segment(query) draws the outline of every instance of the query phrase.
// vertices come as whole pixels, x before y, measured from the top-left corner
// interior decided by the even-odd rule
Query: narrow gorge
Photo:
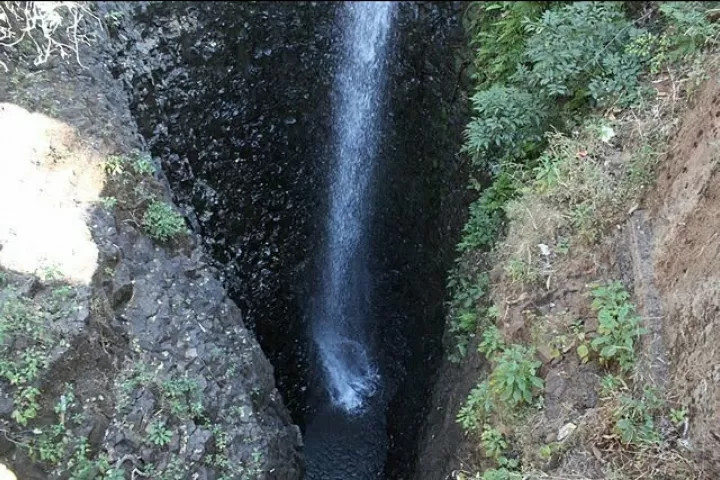
[[[461,3],[262,3],[209,5],[171,2],[138,8],[115,33],[119,62],[113,73],[129,87],[132,112],[155,157],[160,158],[176,199],[211,254],[224,282],[273,365],[280,392],[303,435],[306,479],[409,478],[414,467],[420,428],[426,413],[435,370],[442,355],[444,283],[463,216],[463,194],[452,187],[465,172],[457,156],[466,113]]]

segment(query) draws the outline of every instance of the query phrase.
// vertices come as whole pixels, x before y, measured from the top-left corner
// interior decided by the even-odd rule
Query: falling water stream
[[[376,479],[382,470],[387,452],[386,422],[383,401],[383,381],[373,346],[372,283],[368,262],[369,248],[369,230],[373,177],[377,161],[382,114],[381,104],[385,86],[385,65],[395,4],[388,2],[353,2],[342,5],[343,56],[337,73],[333,103],[333,161],[329,181],[330,205],[325,234],[326,243],[321,250],[322,257],[318,299],[310,321],[311,337],[318,353],[324,394],[308,424],[306,434],[306,478],[316,480]]]
[[[343,19],[343,57],[336,82],[334,158],[330,181],[330,213],[327,221],[326,244],[318,310],[311,319],[312,337],[317,346],[329,396],[333,404],[349,413],[361,411],[366,400],[376,392],[380,381],[378,368],[373,360],[368,324],[370,300],[370,280],[367,267],[368,237],[368,218],[372,178],[377,154],[381,114],[379,106],[385,83],[384,67],[394,4],[390,2],[354,2],[345,4]]]

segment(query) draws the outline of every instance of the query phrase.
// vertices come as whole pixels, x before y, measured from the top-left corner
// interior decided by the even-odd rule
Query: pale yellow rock
[[[17,478],[15,474],[5,465],[1,463],[0,464],[0,480],[17,480]]]

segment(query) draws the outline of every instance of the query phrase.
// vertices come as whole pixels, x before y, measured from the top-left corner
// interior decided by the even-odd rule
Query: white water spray
[[[367,324],[369,315],[369,275],[367,271],[368,215],[370,207],[371,182],[376,161],[381,114],[380,101],[385,85],[385,63],[390,30],[395,6],[392,2],[348,2],[343,5],[343,59],[338,72],[334,110],[334,164],[330,180],[330,212],[326,227],[327,244],[324,251],[322,281],[319,303],[312,319],[312,336],[318,350],[332,403],[350,413],[362,410],[365,400],[374,394],[380,380],[370,347]]]

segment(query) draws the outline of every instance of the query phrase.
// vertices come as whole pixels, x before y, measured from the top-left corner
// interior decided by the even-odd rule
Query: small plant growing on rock
[[[501,401],[513,408],[525,404],[531,404],[534,396],[534,390],[544,388],[543,380],[537,376],[537,371],[542,363],[534,359],[534,349],[518,345],[511,345],[499,356],[497,365],[490,377],[490,389]]]
[[[112,210],[117,204],[117,200],[114,196],[110,196],[108,197],[101,197],[100,200],[102,207],[108,210]]]
[[[169,444],[172,438],[172,433],[165,425],[164,421],[155,421],[149,425],[147,429],[148,437],[149,441],[154,445],[159,446],[164,446]]]
[[[155,166],[152,161],[151,157],[147,154],[136,154],[132,164],[133,169],[136,174],[143,175],[153,175],[155,172]]]
[[[166,241],[171,238],[187,233],[183,216],[176,212],[170,204],[162,201],[155,200],[149,206],[143,218],[143,224],[150,236],[155,239],[162,241]]]
[[[105,160],[104,167],[105,171],[108,175],[112,176],[121,175],[125,172],[125,167],[127,159],[123,156],[119,155],[111,155]]]

